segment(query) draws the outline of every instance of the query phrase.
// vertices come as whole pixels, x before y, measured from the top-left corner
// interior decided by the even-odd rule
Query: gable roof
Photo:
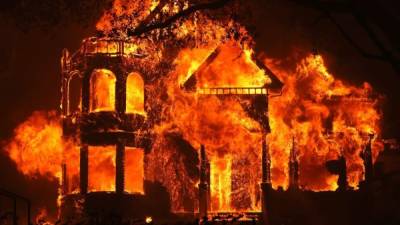
[[[263,87],[276,90],[282,88],[283,84],[276,76],[273,72],[260,61],[249,51],[243,50],[236,42],[229,42],[221,45],[216,48],[198,68],[186,81],[183,85],[184,90],[194,91],[198,88],[232,87]]]

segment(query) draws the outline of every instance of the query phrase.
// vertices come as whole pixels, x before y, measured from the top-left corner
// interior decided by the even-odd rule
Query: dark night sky
[[[89,21],[75,20],[70,20],[68,14],[63,14],[58,18],[61,24],[44,26],[36,23],[24,25],[19,24],[21,19],[29,19],[31,15],[40,15],[43,11],[34,9],[26,15],[24,11],[11,12],[13,6],[7,5],[10,1],[6,0],[0,7],[0,106],[0,143],[6,141],[12,134],[13,129],[36,110],[57,110],[60,102],[60,60],[61,50],[65,47],[71,50],[77,50],[82,39],[94,34],[94,23],[101,13],[93,11]],[[311,51],[315,47],[325,57],[330,71],[338,77],[358,85],[365,81],[369,82],[380,93],[386,95],[384,134],[388,137],[399,136],[395,130],[399,129],[400,97],[399,86],[400,77],[388,63],[364,58],[347,42],[332,23],[323,18],[316,26],[313,22],[321,15],[317,11],[286,0],[259,0],[254,2],[253,16],[257,51],[262,52],[271,58],[282,59],[290,57],[296,49],[302,51]],[[34,205],[41,205],[45,202],[53,202],[56,195],[55,182],[50,182],[43,178],[33,181],[26,178],[16,171],[15,166],[5,155],[2,147],[0,154],[0,186],[22,194],[32,198]],[[338,15],[338,19],[355,39],[367,49],[376,51],[375,47],[368,39],[365,33],[350,16]],[[400,7],[393,0],[382,3],[385,9],[399,18]],[[22,18],[16,19],[17,14]],[[51,206],[56,206],[54,201]],[[400,27],[392,27],[398,30]]]

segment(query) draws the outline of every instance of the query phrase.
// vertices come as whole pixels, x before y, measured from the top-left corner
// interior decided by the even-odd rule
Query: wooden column
[[[123,142],[119,142],[117,145],[116,150],[116,181],[115,179],[116,185],[116,193],[122,194],[123,192],[124,194],[125,178],[125,145]]]
[[[82,194],[86,194],[88,191],[88,150],[88,146],[81,146],[80,151],[80,193]]]
[[[206,216],[207,216],[208,202],[208,195],[207,170],[207,161],[205,149],[204,145],[201,145],[200,154],[200,182],[198,186],[199,188],[199,215],[200,219]]]

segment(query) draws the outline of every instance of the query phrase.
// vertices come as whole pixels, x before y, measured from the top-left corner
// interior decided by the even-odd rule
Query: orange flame
[[[269,60],[265,61],[286,85],[281,97],[270,98],[269,116],[272,131],[268,136],[272,162],[272,181],[275,188],[279,186],[286,188],[288,184],[288,160],[292,137],[295,137],[299,149],[300,183],[302,188],[316,191],[337,189],[337,176],[329,173],[325,166],[325,162],[337,158],[342,154],[347,160],[348,183],[355,188],[363,178],[364,168],[359,154],[364,149],[368,139],[367,134],[374,133],[373,147],[374,159],[383,148],[379,138],[381,116],[378,109],[378,98],[373,97],[371,86],[366,83],[360,87],[351,86],[335,79],[328,71],[321,56],[311,55],[300,61],[295,72],[282,70],[276,62]],[[212,46],[196,50],[191,49],[179,55],[176,61],[178,65],[176,71],[166,78],[169,98],[169,115],[164,122],[154,129],[159,135],[177,126],[184,138],[197,148],[204,143],[211,166],[211,201],[213,211],[240,210],[260,210],[258,183],[261,177],[260,152],[261,141],[260,124],[249,117],[242,107],[243,100],[232,97],[222,99],[212,95],[207,96],[184,92],[179,85],[187,78],[189,70],[194,71],[214,49]],[[71,186],[70,191],[77,191],[78,183],[78,146],[62,139],[62,131],[59,119],[55,113],[35,112],[30,118],[15,129],[15,137],[6,147],[10,156],[17,164],[20,171],[29,176],[46,175],[56,178],[61,178],[60,166],[64,160],[69,163],[69,178]],[[96,147],[89,150],[89,178],[90,190],[111,191],[115,189],[115,148]],[[127,191],[143,193],[144,164],[128,163],[134,161],[144,162],[142,151],[127,150],[126,163]],[[250,77],[229,83],[232,78],[217,77],[230,75],[226,73],[218,73],[219,67],[213,64],[214,76],[204,79],[204,84],[222,84],[227,81],[227,86],[248,85],[253,82]],[[162,182],[170,190],[174,209],[179,210],[182,206],[179,202],[181,193],[176,181],[171,174],[165,174]],[[188,180],[179,184],[189,189],[194,187],[197,182]],[[165,140],[159,140],[152,149],[165,149]],[[154,164],[160,165],[172,154],[163,158],[154,160]],[[159,151],[153,151],[147,158],[158,158]],[[242,58],[243,67],[235,67],[240,73],[248,58]],[[233,61],[227,60],[221,68],[226,69]],[[178,167],[182,172],[181,176],[189,176],[183,167]],[[147,173],[149,180],[155,171],[151,169]],[[176,169],[170,168],[165,173],[175,173]],[[192,191],[190,195],[195,199],[196,192]],[[247,74],[248,70],[244,69],[242,74]],[[264,74],[255,70],[255,74]]]
[[[116,151],[115,146],[98,146],[94,147],[89,147],[89,192],[104,191],[115,191],[115,175],[116,168],[115,161]],[[134,148],[127,147],[125,153],[125,191],[129,193],[144,193],[143,186],[143,180],[144,176],[143,167],[143,150]]]
[[[114,74],[110,71],[105,69],[96,69],[91,76],[90,81],[91,86],[90,90],[91,96],[91,111],[113,111],[115,108],[115,90],[116,78]]]
[[[127,82],[126,87],[127,85],[126,100],[127,98],[126,111],[128,113],[130,113],[145,114],[144,107],[144,83],[141,77],[138,73],[132,73],[128,75]]]
[[[216,159],[215,158],[211,159],[211,169],[210,167],[211,172],[210,176],[211,188],[210,186],[212,199],[211,200],[211,211],[231,211],[231,192],[227,190],[231,190],[232,162],[231,156],[225,156],[224,158],[220,158]]]
[[[65,162],[67,166],[69,189],[70,192],[79,192],[79,147],[71,141],[62,138],[62,129],[59,116],[54,111],[50,112],[44,112],[36,111],[29,118],[15,129],[15,135],[11,141],[7,144],[6,149],[10,158],[16,162],[18,170],[30,177],[35,178],[39,176],[43,176],[52,179],[57,179],[61,182],[62,176],[61,165]],[[89,191],[115,191],[115,147],[89,147]],[[126,191],[130,193],[143,193],[143,151],[133,148],[126,148]]]
[[[173,210],[178,211],[186,207],[182,199],[188,197],[195,200],[197,192],[194,185],[199,182],[184,165],[185,159],[167,139],[166,135],[172,132],[178,133],[195,148],[205,145],[211,169],[210,174],[211,206],[213,211],[260,210],[259,185],[261,174],[261,155],[262,125],[250,117],[242,105],[250,104],[248,99],[230,96],[203,95],[199,92],[186,92],[180,87],[195,73],[198,88],[227,87],[262,87],[272,81],[265,72],[256,66],[252,56],[253,52],[246,44],[239,45],[242,41],[227,40],[228,30],[234,26],[232,21],[226,26],[216,23],[197,13],[196,19],[183,21],[172,33],[177,40],[192,36],[196,41],[196,45],[181,50],[174,62],[176,68],[162,80],[167,88],[168,98],[155,95],[150,97],[166,103],[160,116],[162,122],[153,129],[158,136],[150,153],[144,156],[142,151],[127,149],[126,162],[127,191],[143,193],[143,178],[160,181],[168,190],[171,196]],[[269,60],[264,61],[285,85],[281,96],[269,98],[269,112],[263,112],[264,116],[268,113],[271,131],[267,138],[272,162],[272,182],[274,187],[288,188],[288,164],[292,137],[296,140],[300,170],[300,188],[316,191],[337,189],[337,176],[328,172],[325,163],[342,155],[346,158],[349,185],[355,188],[363,178],[364,169],[360,155],[368,140],[368,134],[375,134],[373,141],[374,159],[383,148],[380,139],[380,127],[381,115],[378,108],[379,98],[373,96],[372,87],[366,83],[360,87],[354,87],[334,78],[325,65],[322,56],[311,55],[298,61],[295,71],[284,70],[277,61]],[[69,163],[69,182],[78,184],[78,144],[63,140],[60,122],[55,113],[35,113],[28,120],[16,128],[14,139],[6,146],[10,156],[17,164],[20,171],[29,176],[44,175],[61,178],[60,165],[64,160]],[[106,12],[95,27],[105,33],[135,27],[158,6],[159,1],[149,0],[144,1],[116,0],[111,10]],[[115,147],[89,147],[89,190],[113,191],[115,183]],[[115,76],[108,71],[98,70],[91,81],[91,111],[115,111]],[[142,81],[134,77],[127,83],[127,112],[144,114],[144,90]],[[180,10],[177,5],[166,5],[160,12],[172,15]],[[220,53],[205,68],[201,67],[218,46]],[[117,47],[109,49],[97,44],[95,52],[116,51]],[[136,52],[140,47],[133,43],[129,51]],[[144,165],[145,156],[152,165]],[[75,185],[70,191],[76,191],[79,185]],[[243,29],[237,32],[246,33]]]
[[[38,176],[44,176],[50,179],[61,178],[61,164],[63,160],[64,148],[70,147],[70,143],[66,142],[62,139],[62,128],[60,125],[60,119],[54,111],[48,112],[36,111],[24,122],[19,125],[14,131],[14,137],[8,144],[6,147],[9,157],[16,162],[18,170],[30,177],[34,178]]]
[[[272,131],[269,137],[272,154],[272,178],[274,187],[281,186],[287,188],[287,162],[291,146],[289,140],[295,136],[299,151],[300,167],[300,184],[303,188],[313,190],[335,190],[337,186],[337,176],[329,173],[325,166],[326,161],[335,159],[340,155],[344,155],[346,160],[349,185],[355,189],[363,178],[363,163],[360,157],[360,152],[364,149],[368,139],[367,134],[372,133],[379,137],[381,116],[377,107],[379,98],[372,98],[372,87],[366,83],[359,88],[349,85],[345,85],[342,81],[336,80],[328,71],[324,64],[323,58],[319,55],[311,55],[300,61],[297,67],[296,71],[292,73],[280,70],[272,60],[267,60],[267,64],[274,66],[274,71],[279,71],[278,76],[285,84],[285,89],[282,96],[270,99],[270,122]],[[373,150],[375,158],[383,148],[379,139],[375,137]]]

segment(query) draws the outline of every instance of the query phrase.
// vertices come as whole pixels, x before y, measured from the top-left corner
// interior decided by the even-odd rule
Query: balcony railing
[[[214,87],[212,88],[201,88],[197,90],[197,93],[201,95],[267,95],[268,93],[268,89],[263,87]]]
[[[82,54],[86,56],[97,55],[105,55],[110,57],[125,56],[137,53],[138,47],[135,43],[126,40],[116,39],[104,39],[90,38],[85,40],[84,41],[80,50]]]

